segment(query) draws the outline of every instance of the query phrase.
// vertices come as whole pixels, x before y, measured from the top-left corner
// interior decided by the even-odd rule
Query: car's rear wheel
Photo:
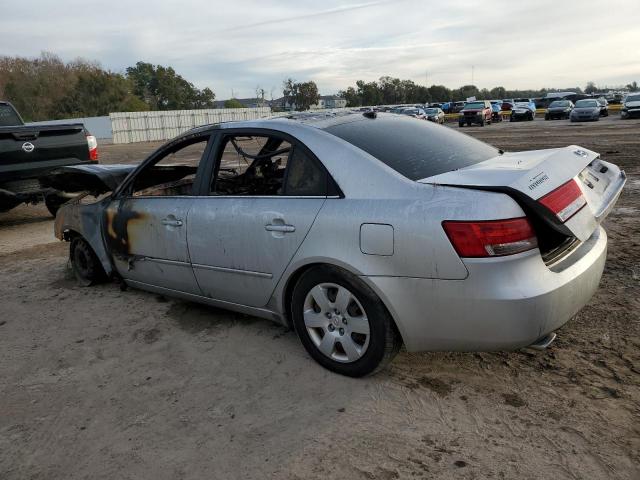
[[[70,248],[70,258],[73,272],[79,283],[84,286],[89,286],[106,280],[107,276],[98,258],[91,247],[86,240],[78,236],[71,241]]]
[[[401,346],[401,338],[386,307],[373,291],[359,278],[341,269],[330,266],[313,267],[302,275],[295,287],[292,295],[291,308],[293,323],[300,340],[309,354],[324,367],[339,374],[355,377],[371,374],[383,368],[394,358]]]

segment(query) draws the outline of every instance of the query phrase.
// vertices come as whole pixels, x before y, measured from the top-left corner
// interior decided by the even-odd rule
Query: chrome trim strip
[[[189,267],[192,265],[188,262],[185,262],[173,260],[163,259],[151,257],[143,257],[142,259],[138,259],[138,260],[149,261],[162,264],[181,266]]]
[[[217,271],[221,272],[230,273],[253,276],[261,278],[272,279],[273,275],[269,273],[245,270],[214,266],[198,264],[192,264],[193,268],[197,268],[207,270]]]

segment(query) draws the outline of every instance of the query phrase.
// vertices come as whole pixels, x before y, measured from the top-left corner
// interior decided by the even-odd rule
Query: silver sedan
[[[268,318],[294,328],[308,353],[325,368],[350,376],[368,375],[389,363],[403,343],[408,351],[439,350],[469,351],[545,347],[555,338],[555,332],[588,302],[598,285],[605,264],[607,237],[600,224],[613,207],[625,183],[624,173],[594,152],[574,146],[509,154],[446,127],[400,115],[369,112],[327,116],[313,115],[212,125],[194,129],[167,143],[139,165],[66,167],[47,178],[52,187],[92,193],[61,207],[54,226],[57,238],[70,242],[70,257],[76,276],[86,286],[112,277],[124,285]]]

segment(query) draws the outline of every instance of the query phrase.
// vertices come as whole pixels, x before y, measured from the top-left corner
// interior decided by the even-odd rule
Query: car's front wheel
[[[304,347],[313,358],[324,367],[337,373],[353,377],[359,377],[374,373],[383,368],[395,357],[401,346],[401,338],[387,309],[375,293],[359,278],[339,268],[330,266],[318,266],[304,273],[294,288],[291,304],[291,310],[294,327]]]
[[[85,239],[78,236],[71,241],[70,248],[70,259],[73,271],[78,282],[84,286],[89,286],[106,280],[107,276],[97,256],[91,247]]]

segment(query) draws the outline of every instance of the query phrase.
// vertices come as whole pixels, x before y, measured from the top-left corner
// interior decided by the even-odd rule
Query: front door
[[[213,299],[255,307],[265,306],[287,266],[304,240],[327,196],[328,175],[322,165],[301,145],[296,143],[294,139],[276,134],[237,131],[226,135],[221,140],[216,157],[216,166],[208,194],[195,198],[188,219],[188,245],[194,273],[203,294]]]
[[[148,285],[196,295],[201,293],[191,267],[187,243],[188,213],[194,199],[194,184],[203,159],[209,154],[210,133],[197,133],[168,144],[149,158],[130,180],[123,186],[107,209],[103,221],[103,234],[113,258],[115,266],[120,275],[129,282],[135,282],[141,287]]]
[[[199,290],[190,263],[187,245],[187,215],[193,197],[165,197],[137,198],[133,197],[115,201],[106,209],[106,220],[105,237],[114,260],[115,267],[124,279],[183,292],[198,294]]]

